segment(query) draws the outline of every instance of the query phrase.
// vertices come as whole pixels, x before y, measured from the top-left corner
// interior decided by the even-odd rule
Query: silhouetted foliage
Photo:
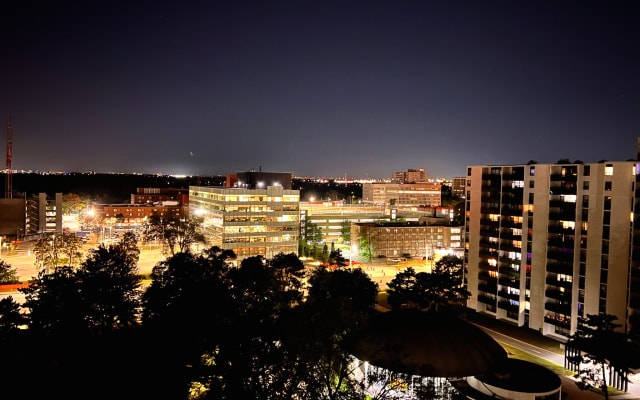
[[[11,295],[0,300],[0,338],[6,338],[15,333],[19,330],[21,326],[27,323],[27,318],[20,312],[20,306]]]
[[[19,283],[19,278],[16,267],[14,268],[4,260],[0,260],[0,284],[4,284]]]
[[[578,330],[568,339],[567,346],[578,350],[578,354],[567,357],[569,361],[578,366],[578,371],[574,376],[577,386],[584,391],[594,387],[602,390],[605,399],[609,398],[607,379],[608,373],[606,369],[609,365],[624,369],[628,368],[626,360],[631,347],[624,334],[614,330],[622,325],[613,322],[618,319],[615,315],[605,314],[588,314],[586,318],[579,318]]]
[[[463,287],[463,262],[461,258],[454,256],[445,256],[437,261],[430,273],[424,272],[416,273],[414,269],[410,267],[398,273],[388,284],[388,301],[393,310],[405,307],[434,311],[451,310],[460,311],[463,307],[470,293]]]
[[[82,298],[85,308],[85,319],[88,329],[97,332],[102,332],[116,330],[137,325],[139,318],[141,278],[138,273],[137,263],[139,252],[137,253],[129,240],[106,246],[102,244],[97,248],[92,250],[77,272],[77,276],[80,283]]]

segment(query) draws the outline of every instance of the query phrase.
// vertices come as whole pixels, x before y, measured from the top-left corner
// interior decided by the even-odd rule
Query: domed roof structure
[[[405,310],[378,313],[371,318],[365,328],[352,338],[352,354],[358,358],[376,366],[397,372],[426,377],[467,377],[487,373],[505,362],[509,356],[504,348],[479,327],[459,318],[441,313],[428,313],[413,309]]]
[[[530,393],[538,393],[551,392],[557,390],[561,387],[561,379],[557,374],[543,366],[522,360],[509,358],[499,371],[483,374],[473,378],[482,383],[478,386],[486,388],[491,387],[511,392]]]

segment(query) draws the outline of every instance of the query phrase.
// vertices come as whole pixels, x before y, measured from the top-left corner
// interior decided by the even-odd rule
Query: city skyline
[[[13,121],[13,168],[18,170],[164,173],[175,175],[214,175],[253,170],[290,172],[296,176],[387,178],[394,172],[423,167],[432,178],[464,176],[466,165],[552,163],[564,158],[589,163],[605,159],[615,161],[635,158],[640,123],[640,5],[623,1],[565,2],[389,1],[145,2],[100,1],[84,4],[68,1],[52,3],[37,0],[6,5],[0,18],[5,62],[0,64],[3,93],[0,97],[0,116],[4,132],[9,115]]]

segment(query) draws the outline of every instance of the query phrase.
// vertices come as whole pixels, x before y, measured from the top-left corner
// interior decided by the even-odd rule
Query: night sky
[[[549,164],[565,158],[587,162],[634,159],[640,128],[640,1],[406,1],[398,0],[328,1],[214,1],[116,0],[50,1],[9,0],[0,4],[0,108],[3,136],[9,114],[13,119],[13,169],[214,175],[250,170],[290,172],[297,176],[347,176],[353,178],[389,178],[393,172],[422,167],[433,177],[464,176],[466,165],[527,163],[530,159]]]

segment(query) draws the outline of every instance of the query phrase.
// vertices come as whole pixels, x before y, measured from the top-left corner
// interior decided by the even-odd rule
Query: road
[[[38,275],[38,270],[35,260],[35,256],[31,250],[33,246],[34,242],[22,243],[15,251],[9,253],[5,250],[0,257],[0,259],[15,268],[21,282],[27,282]],[[157,246],[152,248],[142,246],[138,265],[139,273],[143,275],[149,275],[156,264],[164,259],[161,247]],[[24,296],[21,292],[10,292],[0,293],[0,299],[11,295],[15,301],[21,304],[24,302]],[[90,248],[98,246],[94,243],[85,245],[85,257]]]

